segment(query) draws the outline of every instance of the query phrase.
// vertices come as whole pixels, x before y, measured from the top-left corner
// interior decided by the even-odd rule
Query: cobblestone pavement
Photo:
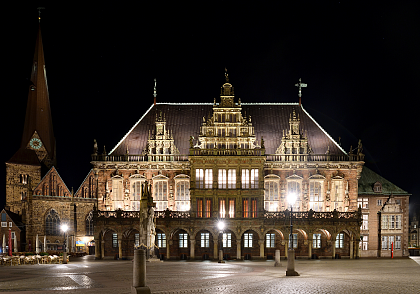
[[[147,263],[147,284],[153,293],[209,293],[315,293],[420,293],[420,257],[413,257],[409,259],[370,259],[348,260],[296,260],[295,268],[299,273],[300,277],[285,277],[287,261],[282,261],[281,267],[274,267],[274,261],[227,262],[223,264],[207,261],[185,262],[181,261],[173,262],[155,262]],[[131,293],[132,277],[132,261],[116,261],[112,260],[96,261],[89,257],[75,259],[66,265],[59,264],[10,266],[0,266],[0,292],[19,293],[55,293],[59,291],[66,293]]]

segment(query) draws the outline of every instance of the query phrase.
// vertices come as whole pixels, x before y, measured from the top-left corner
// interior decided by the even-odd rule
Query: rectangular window
[[[202,169],[196,169],[196,188],[199,189],[203,189],[204,187],[204,170]]]
[[[249,248],[253,247],[252,241],[253,239],[253,234],[251,233],[245,233],[244,236],[244,246],[245,248]]]
[[[229,218],[234,218],[235,216],[235,199],[229,199]]]
[[[159,248],[166,248],[166,234],[162,233],[158,233],[157,236],[157,244]]]
[[[368,250],[368,236],[362,236],[362,250]]]
[[[235,189],[236,187],[236,170],[234,169],[228,169],[230,170],[223,169],[219,169],[218,174],[218,188],[221,189]]]
[[[337,234],[336,238],[336,242],[335,247],[338,248],[344,248],[344,234],[342,233],[338,233],[340,234]]]
[[[395,229],[395,215],[391,215],[390,218],[390,224],[389,229]]]
[[[382,229],[388,229],[388,215],[382,215],[381,225]]]
[[[275,248],[275,234],[273,233],[268,233],[270,234],[266,234],[266,248]]]
[[[223,247],[226,248],[230,248],[231,246],[231,233],[223,233]]]
[[[187,248],[188,246],[188,234],[184,233],[180,233],[179,236],[179,248]]]
[[[251,218],[256,218],[257,216],[257,199],[253,199],[255,198],[251,199]]]
[[[225,218],[226,216],[226,203],[225,199],[219,199],[219,217],[221,218]]]
[[[381,240],[382,246],[381,245],[382,250],[387,250],[388,248],[388,237],[386,236],[382,236]]]
[[[377,202],[377,206],[382,206],[382,199],[378,199]]]
[[[206,169],[205,172],[205,183],[204,188],[207,189],[212,189],[213,181],[213,170],[211,169]]]
[[[318,212],[323,210],[323,203],[321,189],[322,186],[320,182],[310,182],[309,188],[310,200],[310,209],[311,209]]]
[[[361,207],[363,209],[367,209],[369,208],[368,203],[369,198],[358,198],[358,207]]]
[[[208,248],[210,246],[209,243],[209,233],[201,233],[201,243],[200,247],[203,248]]]
[[[396,218],[396,229],[401,229],[401,215],[397,215],[395,216]]]
[[[258,169],[252,169],[250,170],[246,169],[242,169],[242,189],[249,189],[249,188],[253,189],[257,189],[259,184],[258,185],[259,182]]]
[[[321,248],[321,234],[313,234],[313,247],[314,249],[318,249]]]
[[[394,236],[389,236],[388,239],[388,249],[391,250],[393,245],[395,248],[394,240]]]
[[[210,189],[212,188],[213,180],[213,176],[212,169],[196,169],[196,188],[201,189]]]
[[[395,244],[394,249],[401,249],[401,236],[396,236],[395,239]]]
[[[242,169],[242,189],[249,189],[249,170],[247,169]]]
[[[250,183],[251,189],[257,189],[258,187],[258,169],[252,169],[251,172],[251,179]]]
[[[117,233],[113,233],[112,236],[112,244],[114,248],[117,248],[118,246],[118,237]]]
[[[203,216],[203,199],[197,199],[197,216],[198,218],[202,218]]]
[[[368,216],[370,215],[364,214],[362,216],[362,224],[361,229],[364,230],[368,230]]]
[[[221,189],[226,189],[227,185],[227,173],[226,169],[219,169],[218,174],[218,188]]]
[[[243,199],[243,216],[244,218],[248,218],[249,216],[249,210],[248,203],[248,199]]]
[[[205,212],[205,216],[203,217],[208,218],[212,217],[211,216],[212,207],[212,203],[210,199],[206,199]]]
[[[139,242],[139,235],[137,232],[134,237],[135,237],[134,240],[134,244],[137,248],[138,247],[140,243]]]
[[[13,222],[9,222],[9,227],[13,227]]]
[[[7,227],[7,222],[1,222],[1,227]]]

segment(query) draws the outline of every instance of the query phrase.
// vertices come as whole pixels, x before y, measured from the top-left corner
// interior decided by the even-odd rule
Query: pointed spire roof
[[[24,128],[22,137],[21,148],[26,148],[36,132],[47,152],[50,159],[55,163],[55,139],[53,129],[48,89],[43,48],[41,30],[41,25],[39,22],[38,36],[37,36],[32,68],[27,105]]]

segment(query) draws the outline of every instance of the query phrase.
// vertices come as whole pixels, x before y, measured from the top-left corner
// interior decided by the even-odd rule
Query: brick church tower
[[[32,217],[26,213],[31,211],[30,206],[32,196],[31,193],[36,186],[41,180],[42,175],[56,163],[56,154],[55,149],[56,145],[53,130],[45,64],[40,24],[39,24],[31,75],[23,134],[20,148],[6,163],[6,208],[15,213],[22,215],[23,219]]]

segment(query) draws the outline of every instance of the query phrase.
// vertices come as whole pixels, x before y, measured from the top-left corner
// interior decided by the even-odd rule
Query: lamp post
[[[290,231],[289,242],[288,257],[287,259],[288,261],[286,273],[286,276],[299,276],[299,274],[295,271],[294,267],[294,263],[295,255],[293,241],[293,224],[292,220],[293,216],[293,206],[296,200],[297,196],[295,193],[291,193],[287,195],[287,200],[290,206]]]
[[[221,240],[221,244],[219,244],[219,259],[218,263],[225,263],[223,259],[223,250],[221,249],[223,245],[223,231],[225,227],[225,224],[222,220],[218,221],[217,226],[219,230],[219,232],[222,236]]]
[[[62,226],[61,224],[61,229],[64,233],[64,243],[63,241],[64,246],[63,259],[63,264],[67,264],[67,255],[66,244],[67,246],[66,241],[66,234],[68,230],[68,226],[67,224],[63,224]]]

